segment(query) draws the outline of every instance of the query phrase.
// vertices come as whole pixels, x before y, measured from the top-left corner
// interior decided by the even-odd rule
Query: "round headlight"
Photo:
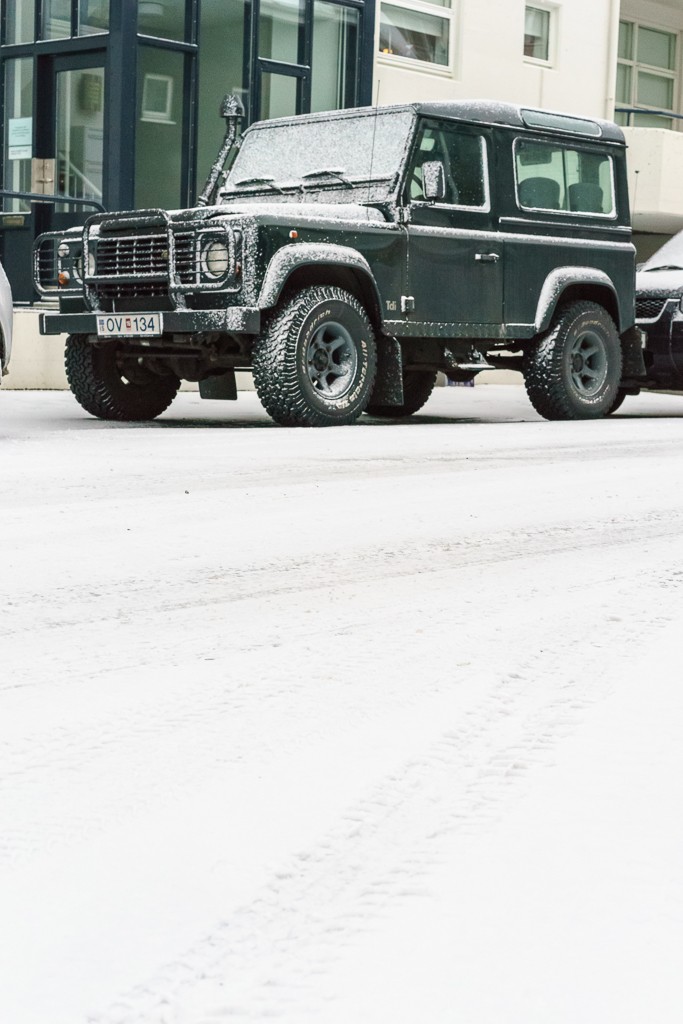
[[[228,247],[225,242],[215,239],[206,244],[202,251],[202,268],[205,274],[216,279],[225,275],[228,271],[230,263],[230,256]]]

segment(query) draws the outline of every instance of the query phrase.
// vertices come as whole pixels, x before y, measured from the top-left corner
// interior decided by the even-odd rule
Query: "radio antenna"
[[[378,77],[377,85],[377,89],[375,101],[375,110],[372,139],[370,164],[368,182],[368,191],[367,202],[369,206],[371,198],[372,180],[372,173],[374,164],[375,144],[378,117],[379,97],[381,82]],[[365,216],[369,218],[369,211]]]

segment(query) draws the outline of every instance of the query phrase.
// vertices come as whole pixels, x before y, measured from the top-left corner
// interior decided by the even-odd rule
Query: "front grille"
[[[44,295],[49,292],[57,291],[58,285],[58,275],[60,266],[57,249],[63,238],[62,233],[50,233],[39,236],[34,247],[34,280],[36,287],[40,294]]]
[[[155,294],[140,289],[148,286],[151,277],[167,283],[169,278],[169,249],[168,238],[165,234],[145,234],[126,236],[99,236],[96,246],[96,277],[101,278],[123,278],[130,279],[120,286],[123,290],[119,295],[132,295]],[[176,273],[182,284],[193,284],[196,280],[194,241],[195,236],[191,233],[179,233],[174,236]]]
[[[653,320],[659,317],[667,300],[666,298],[658,297],[636,297],[636,320]]]
[[[167,297],[168,293],[167,283],[163,281],[139,281],[114,284],[110,283],[98,284],[98,293],[104,300],[113,301],[125,298]]]

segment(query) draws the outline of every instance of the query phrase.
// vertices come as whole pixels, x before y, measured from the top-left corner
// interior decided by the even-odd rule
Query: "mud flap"
[[[399,342],[393,338],[379,338],[377,346],[378,363],[376,379],[371,399],[372,405],[393,406],[401,406],[404,401],[402,355]]]
[[[622,371],[622,381],[647,377],[647,372],[644,360],[643,353],[646,338],[644,332],[635,326],[620,335],[623,356]]]
[[[237,400],[236,376],[234,370],[229,369],[218,375],[212,376],[199,381],[199,392],[202,399],[223,400]]]

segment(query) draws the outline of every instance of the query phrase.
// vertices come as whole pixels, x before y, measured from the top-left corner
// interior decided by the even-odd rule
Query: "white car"
[[[11,289],[3,268],[0,263],[0,363],[2,375],[7,374],[10,357],[12,342],[13,310],[13,302]]]

